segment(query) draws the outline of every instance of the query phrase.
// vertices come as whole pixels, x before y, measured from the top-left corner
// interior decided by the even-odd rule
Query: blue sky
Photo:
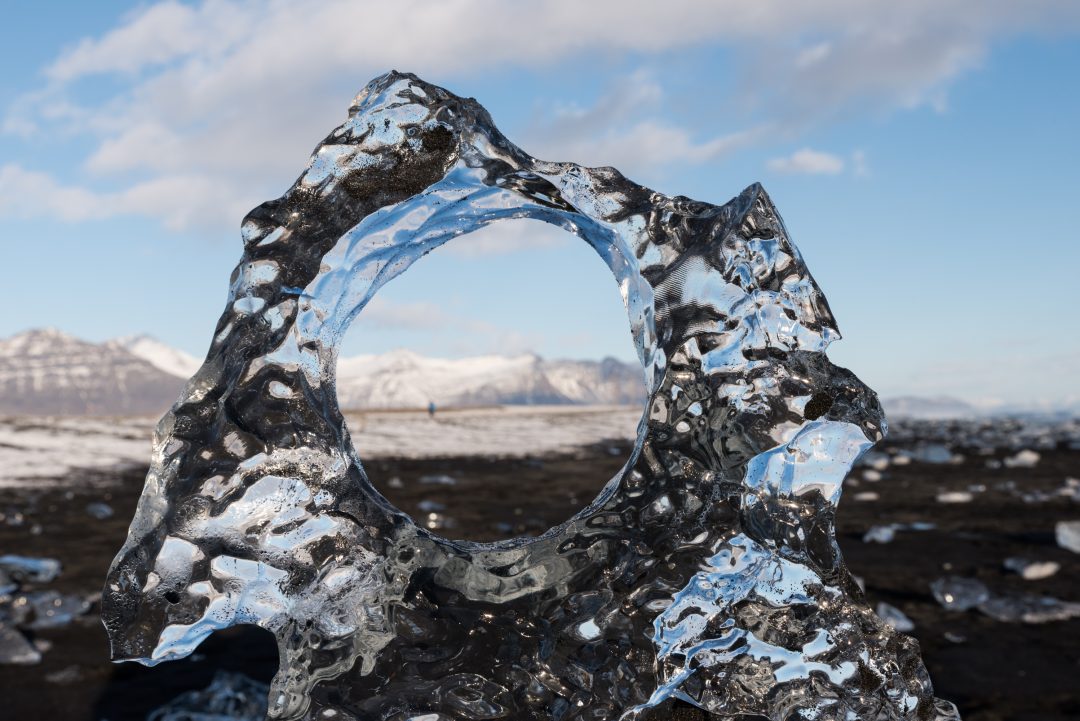
[[[302,170],[309,152],[343,117],[354,92],[390,67],[409,71],[484,103],[506,135],[537,157],[617,167],[632,178],[663,192],[721,203],[755,180],[765,184],[828,298],[845,337],[829,353],[883,394],[952,395],[983,404],[1080,402],[1080,323],[1075,319],[1080,278],[1079,128],[1080,5],[1067,0],[1014,3],[976,1],[823,2],[505,3],[234,2],[217,0],[200,3],[23,3],[6,7],[0,38],[0,271],[12,302],[0,319],[0,336],[48,324],[93,340],[145,332],[199,356],[206,349],[240,250],[238,225],[246,209],[282,193]],[[558,230],[521,220],[463,238],[428,256],[387,287],[354,325],[342,350],[348,354],[407,347],[431,356],[532,350],[551,357],[633,357],[616,286],[590,248]]]

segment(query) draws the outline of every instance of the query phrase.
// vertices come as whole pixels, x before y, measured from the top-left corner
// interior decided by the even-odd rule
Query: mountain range
[[[611,358],[600,360],[549,360],[532,353],[509,356],[493,355],[454,359],[425,357],[407,350],[397,350],[382,354],[341,357],[338,362],[338,398],[343,409],[424,408],[430,401],[441,407],[491,405],[641,405],[645,399],[640,367]],[[27,331],[0,341],[0,415],[115,415],[160,414],[175,401],[188,378],[202,365],[198,359],[146,335],[128,336],[96,344],[51,328]],[[951,397],[904,396],[882,399],[888,418],[947,419],[1026,414],[1078,414],[1080,406],[1066,404],[1060,407],[979,407]]]
[[[640,367],[611,358],[598,361],[547,360],[533,354],[452,359],[429,358],[403,349],[382,354],[339,358],[338,367],[338,398],[343,409],[421,408],[432,402],[440,406],[547,404],[618,405],[641,404],[645,396]],[[96,344],[50,328],[30,330],[0,341],[0,414],[83,415],[155,414],[163,412],[175,401],[187,379],[198,369],[202,362],[147,335],[129,336]]]

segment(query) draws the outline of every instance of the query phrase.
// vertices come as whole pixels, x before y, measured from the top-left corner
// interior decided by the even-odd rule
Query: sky
[[[531,2],[468,0],[373,2],[181,2],[5,3],[0,42],[0,273],[10,304],[0,318],[0,337],[50,325],[93,341],[144,332],[200,357],[206,351],[241,249],[238,225],[249,208],[283,193],[303,170],[313,147],[345,117],[352,96],[376,75],[397,68],[481,101],[507,137],[536,157],[618,167],[629,178],[665,193],[722,204],[756,180],[764,184],[832,307],[844,336],[828,353],[883,395],[953,396],[979,405],[1080,403],[1080,324],[1075,316],[1080,285],[1080,92],[1080,4],[1070,0],[777,1]],[[390,283],[353,324],[341,350],[346,356],[404,347],[432,357],[533,351],[557,358],[635,357],[617,288],[603,263],[583,241],[534,221],[512,221],[454,240]]]

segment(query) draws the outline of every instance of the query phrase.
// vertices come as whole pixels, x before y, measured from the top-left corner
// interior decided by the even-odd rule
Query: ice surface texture
[[[111,568],[102,604],[114,658],[154,663],[186,656],[215,629],[255,623],[277,636],[281,663],[269,695],[269,716],[276,719],[659,719],[677,698],[724,718],[757,714],[773,719],[947,719],[956,715],[950,703],[935,701],[915,640],[898,634],[871,611],[841,559],[832,524],[843,478],[853,462],[884,433],[877,397],[852,374],[829,363],[824,350],[838,335],[832,314],[762,187],[754,184],[723,206],[663,195],[631,182],[614,169],[538,161],[504,139],[480,104],[400,73],[375,79],[356,99],[347,120],[318,146],[306,171],[283,197],[254,209],[243,222],[244,251],[206,361],[157,428],[151,469],[127,541]],[[456,542],[429,532],[384,499],[369,483],[338,408],[334,380],[338,340],[380,287],[425,254],[456,237],[509,217],[554,223],[589,243],[608,264],[622,292],[650,396],[632,456],[590,505],[540,537],[489,543]],[[553,276],[550,293],[566,292]]]

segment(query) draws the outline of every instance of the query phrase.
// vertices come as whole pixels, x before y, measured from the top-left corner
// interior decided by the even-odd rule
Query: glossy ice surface
[[[843,478],[853,462],[885,433],[876,394],[824,355],[837,333],[833,316],[764,190],[754,184],[723,206],[663,195],[631,182],[615,170],[535,160],[503,137],[480,105],[401,73],[376,78],[355,100],[347,120],[318,146],[306,171],[284,196],[252,210],[243,223],[244,251],[206,361],[157,429],[151,470],[128,539],[109,573],[103,604],[114,657],[152,664],[185,656],[213,631],[236,624],[258,624],[278,637],[281,664],[269,695],[269,716],[276,719],[662,719],[679,698],[723,718],[754,714],[772,719],[955,719],[953,705],[935,700],[915,641],[897,633],[871,611],[840,557],[832,526]],[[631,458],[591,504],[542,536],[485,544],[449,540],[426,530],[389,504],[369,483],[337,405],[334,381],[338,341],[379,288],[425,254],[456,237],[509,217],[555,223],[590,244],[609,266],[622,292],[650,396]],[[571,292],[552,277],[550,293]]]

